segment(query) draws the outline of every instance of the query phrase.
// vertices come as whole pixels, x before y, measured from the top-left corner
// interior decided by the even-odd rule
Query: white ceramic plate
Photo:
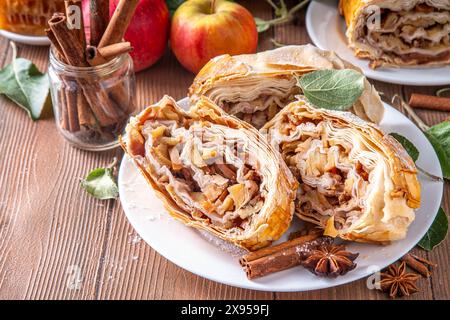
[[[306,16],[306,23],[308,34],[316,46],[322,49],[334,51],[342,58],[361,68],[366,76],[373,79],[397,84],[430,86],[435,85],[443,85],[450,84],[450,66],[444,67],[422,68],[381,68],[374,70],[368,67],[369,61],[361,59],[355,57],[353,51],[347,47],[347,39],[345,35],[346,27],[344,19],[340,15],[338,11],[338,1],[334,0],[316,0],[311,2],[308,8]]]
[[[42,46],[46,46],[50,45],[50,40],[45,36],[31,36],[23,35],[11,32],[4,30],[0,30],[0,36],[6,37],[7,38],[15,42],[29,45]]]
[[[269,291],[303,291],[331,287],[354,281],[372,274],[379,268],[383,268],[397,260],[411,249],[423,236],[433,221],[441,202],[443,187],[442,182],[434,182],[419,174],[423,194],[421,207],[417,212],[416,220],[411,225],[406,239],[384,246],[366,244],[348,243],[348,249],[353,252],[359,252],[361,256],[357,260],[358,267],[346,275],[335,279],[325,279],[317,277],[306,270],[299,267],[284,271],[253,281],[248,280],[238,262],[238,258],[220,248],[197,231],[171,218],[164,209],[161,202],[154,194],[151,188],[140,174],[128,157],[124,157],[120,169],[118,182],[121,202],[127,217],[141,238],[162,255],[177,265],[195,274],[221,283],[244,288]],[[438,159],[432,147],[424,135],[411,121],[398,111],[385,103],[386,112],[381,127],[387,132],[397,132],[409,138],[417,147],[421,151],[418,163],[425,170],[436,175],[442,175]],[[299,230],[292,225],[285,237],[292,231]],[[182,99],[181,104],[187,106],[187,99]],[[295,225],[299,222],[294,217]]]

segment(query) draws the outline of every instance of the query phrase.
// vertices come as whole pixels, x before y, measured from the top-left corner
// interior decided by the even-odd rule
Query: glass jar
[[[118,137],[122,132],[130,115],[135,114],[137,110],[134,102],[135,90],[135,83],[133,63],[131,57],[127,54],[121,55],[102,65],[93,67],[73,67],[58,60],[53,50],[50,50],[50,58],[49,75],[54,115],[59,132],[74,146],[84,150],[101,151],[118,147]]]

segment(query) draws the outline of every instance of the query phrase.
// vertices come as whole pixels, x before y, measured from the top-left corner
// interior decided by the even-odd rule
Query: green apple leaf
[[[444,121],[428,129],[425,133],[427,137],[433,146],[439,159],[441,166],[444,178],[450,179],[450,121]]]
[[[113,173],[113,168],[97,168],[89,173],[87,177],[81,181],[81,187],[83,188],[90,194],[96,198],[101,200],[117,198],[118,194],[118,187],[115,180]]]
[[[254,18],[258,33],[261,33],[269,29],[271,25],[270,22],[264,20],[256,17]]]
[[[166,0],[166,3],[172,17],[176,9],[186,0]]]
[[[298,83],[309,102],[320,108],[335,110],[348,110],[356,101],[361,95],[364,89],[364,77],[361,73],[351,69],[333,70],[325,69],[327,70],[320,70],[306,74],[299,78]]]
[[[423,238],[419,241],[418,246],[428,251],[432,250],[438,245],[446,238],[448,231],[448,219],[446,214],[442,207],[440,208],[434,221],[429,229]]]
[[[397,133],[390,133],[390,135],[396,139],[404,148],[415,163],[418,160],[419,156],[419,151],[411,141],[410,141],[405,137]]]
[[[16,50],[14,45],[13,47],[13,61],[0,71],[0,92],[25,110],[33,120],[38,120],[44,112],[44,109],[49,109],[51,104],[50,105],[49,90],[50,86],[47,74],[41,73],[35,65],[29,60],[21,58],[16,58]]]

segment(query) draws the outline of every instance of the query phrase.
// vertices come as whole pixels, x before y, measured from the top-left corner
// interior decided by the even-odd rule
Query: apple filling
[[[296,211],[301,212],[302,216],[306,220],[317,223],[317,219],[320,219],[320,224],[325,224],[330,217],[334,217],[334,222],[337,229],[347,228],[362,215],[364,208],[364,199],[371,187],[369,176],[378,161],[376,153],[366,153],[362,150],[358,153],[353,147],[350,129],[336,131],[332,124],[321,121],[309,121],[305,122],[292,116],[294,123],[289,119],[281,128],[280,133],[277,137],[282,155],[291,171],[300,183],[297,196]]]
[[[375,21],[373,14],[367,14],[364,18],[367,24],[366,27],[359,29],[358,42],[359,42],[371,47],[374,52],[382,61],[372,63],[371,67],[376,67],[384,60],[389,60],[394,61],[399,60],[405,63],[415,61],[415,64],[424,64],[435,60],[435,62],[448,60],[450,56],[450,11],[442,8],[433,7],[425,4],[419,4],[409,11],[402,8],[387,8],[381,9],[380,26],[373,28],[369,27],[368,24]]]
[[[246,143],[237,135],[237,131],[221,125],[205,125],[201,122],[181,117],[175,113],[168,115],[169,110],[165,109],[165,120],[147,121],[143,124],[141,133],[145,140],[145,157],[147,165],[158,179],[158,183],[164,187],[172,196],[179,206],[200,219],[209,219],[212,224],[226,229],[233,228],[245,228],[251,221],[253,215],[257,215],[263,206],[265,197],[267,193],[265,179],[258,173],[258,161],[248,153]]]

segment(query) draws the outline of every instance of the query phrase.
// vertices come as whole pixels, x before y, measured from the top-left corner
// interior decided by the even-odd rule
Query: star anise
[[[382,291],[389,292],[389,296],[392,298],[395,298],[399,296],[407,296],[418,291],[415,283],[420,277],[419,275],[412,273],[406,273],[406,265],[404,261],[398,266],[395,264],[390,265],[385,272],[381,273],[381,277],[380,286]]]
[[[302,262],[302,266],[308,269],[315,274],[319,276],[330,277],[335,277],[343,275],[352,270],[356,267],[356,263],[353,261],[360,255],[345,251],[345,245],[326,244],[311,251]]]

